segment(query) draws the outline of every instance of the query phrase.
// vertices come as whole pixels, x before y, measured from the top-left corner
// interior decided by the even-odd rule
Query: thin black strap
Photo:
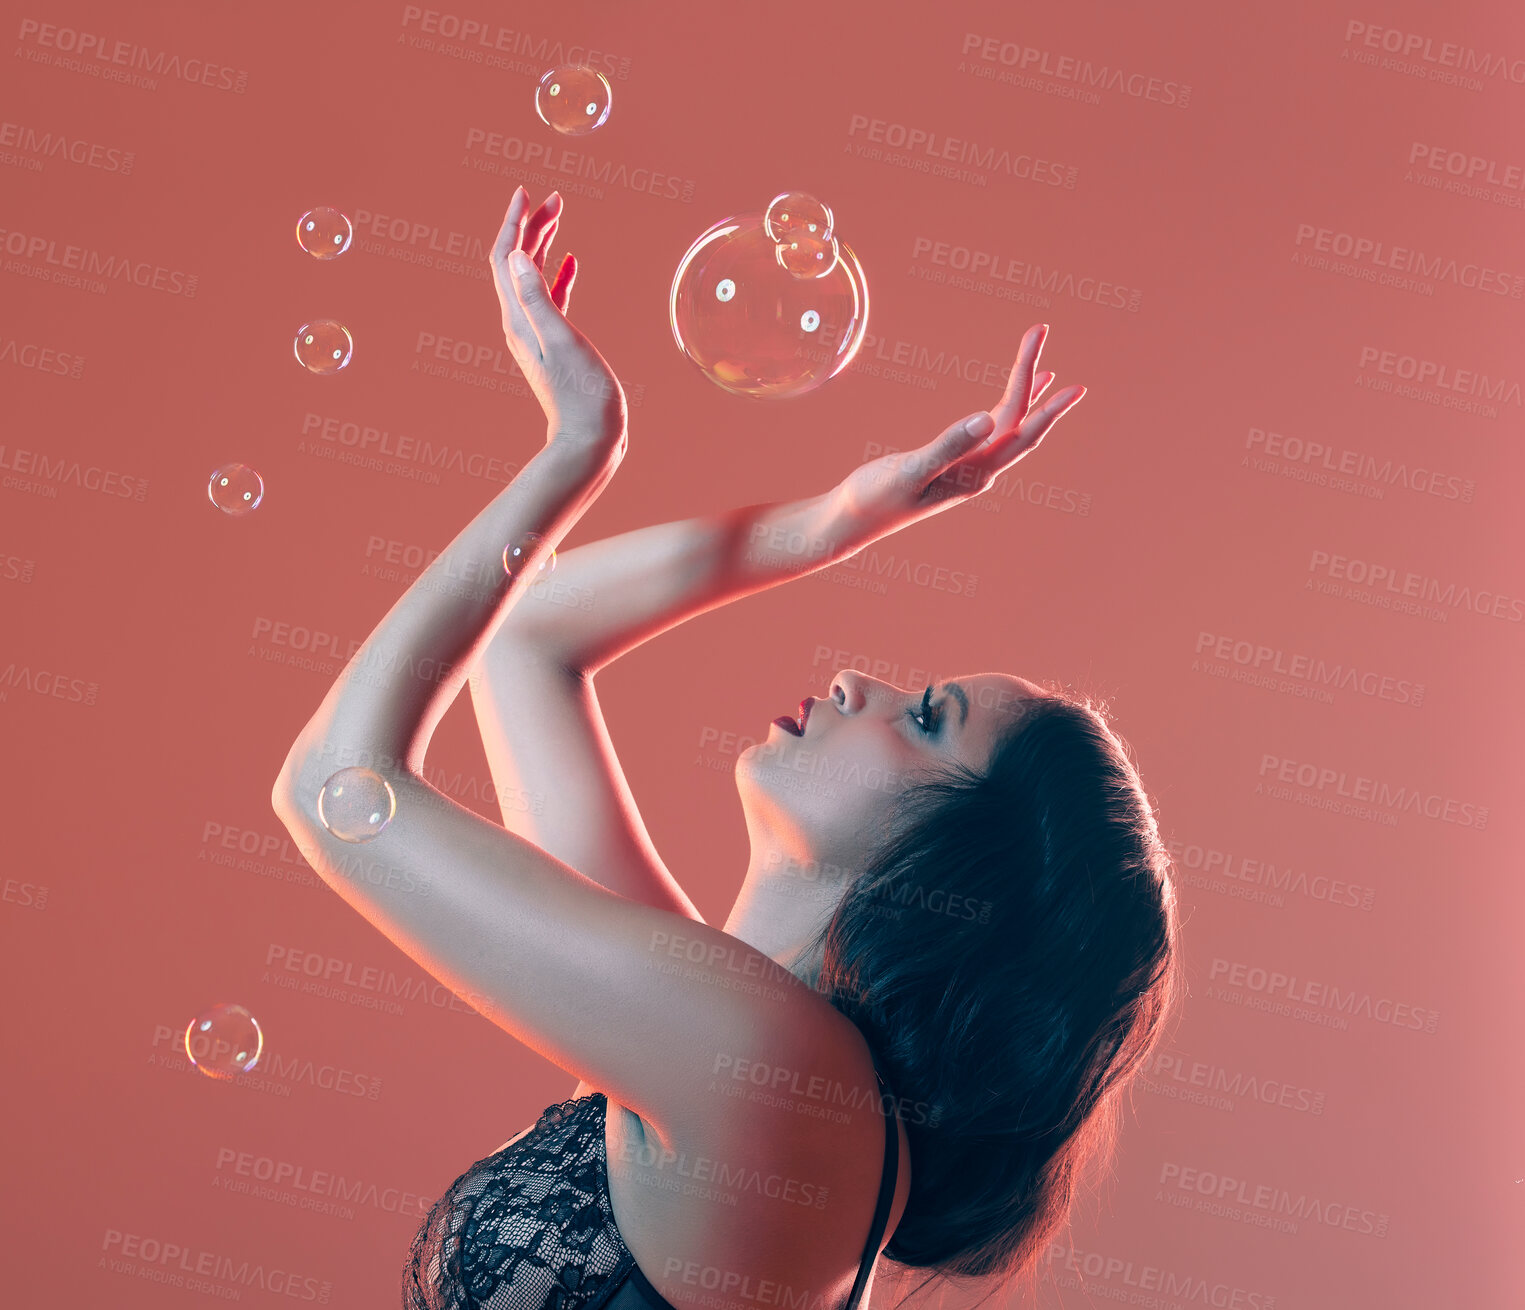
[[[856,1310],[879,1250],[880,1241],[886,1225],[893,1198],[898,1171],[898,1131],[893,1099],[881,1095],[881,1108],[885,1114],[886,1137],[884,1170],[868,1243],[851,1294],[843,1310]],[[876,1065],[875,1072],[882,1092],[889,1091]]]

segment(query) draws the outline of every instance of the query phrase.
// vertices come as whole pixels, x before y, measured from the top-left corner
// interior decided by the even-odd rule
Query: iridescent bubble
[[[542,76],[536,90],[535,109],[542,121],[560,133],[568,135],[582,135],[592,132],[607,120],[611,107],[612,93],[610,85],[602,73],[587,65],[569,65],[551,69]]]
[[[543,542],[541,534],[526,533],[517,544],[511,544],[505,548],[503,560],[506,574],[513,575],[519,573],[534,550]],[[556,554],[554,547],[547,557],[543,557],[535,573],[537,582],[554,570],[556,561]]]
[[[335,258],[349,249],[353,233],[350,220],[340,211],[332,207],[320,206],[305,213],[297,222],[297,239],[300,247],[316,258],[324,260]]]
[[[264,485],[258,472],[243,463],[230,463],[215,470],[209,479],[208,494],[213,504],[230,515],[238,516],[249,513],[259,505],[263,497]]]
[[[780,194],[772,200],[765,211],[764,224],[769,236],[781,243],[799,234],[821,240],[831,236],[834,219],[829,207],[808,193],[792,191]]]
[[[797,278],[820,278],[831,272],[839,256],[839,248],[835,236],[822,239],[802,234],[797,234],[777,244],[775,253],[781,267]]]
[[[263,1036],[259,1025],[247,1008],[234,1004],[219,1002],[190,1020],[184,1035],[184,1046],[191,1065],[207,1076],[223,1080],[233,1079],[255,1067],[262,1051]]]
[[[352,339],[347,329],[334,320],[315,320],[300,326],[295,341],[295,352],[297,360],[311,371],[318,374],[333,374],[345,367],[350,360],[352,351]]]
[[[867,281],[854,251],[839,238],[825,238],[823,249],[831,254],[830,267],[820,274],[787,268],[762,212],[750,211],[715,224],[700,235],[679,262],[670,291],[670,322],[677,345],[715,384],[735,394],[764,398],[794,397],[820,386],[848,365],[862,343],[868,315]],[[815,238],[791,238],[790,245],[810,252]]]
[[[328,778],[319,794],[317,805],[318,815],[327,830],[341,840],[357,844],[371,840],[381,832],[394,816],[396,809],[395,794],[387,780],[371,770],[360,767],[350,767],[340,770]]]

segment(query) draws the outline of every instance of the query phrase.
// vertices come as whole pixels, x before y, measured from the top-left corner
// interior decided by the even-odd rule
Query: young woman
[[[1121,1093],[1159,1038],[1181,984],[1175,898],[1151,807],[1124,745],[1090,701],[997,672],[907,690],[846,670],[736,760],[736,777],[752,849],[742,890],[723,928],[706,925],[653,848],[608,738],[592,683],[597,669],[691,616],[844,559],[871,542],[989,489],[1085,391],[1073,386],[1038,404],[1053,375],[1034,373],[1047,328],[1028,329],[1002,399],[916,450],[867,463],[823,495],[633,531],[566,552],[554,575],[563,595],[592,596],[588,609],[527,590],[537,567],[609,481],[627,451],[625,395],[602,356],[564,316],[577,266],[568,255],[549,287],[542,271],[562,207],[555,193],[534,212],[517,189],[491,257],[509,346],[548,416],[547,443],[385,616],[293,745],[271,795],[276,811],[324,880],[396,944],[500,1026],[580,1080],[571,1097],[456,1179],[420,1227],[402,1274],[405,1306],[534,1310],[855,1310],[867,1297],[877,1256],[942,1276],[1029,1277],[1067,1213],[1085,1169],[1110,1155]],[[468,675],[506,827],[460,807],[421,778],[427,742]],[[318,802],[337,771],[369,769],[378,813],[396,812],[368,841],[339,840]]]

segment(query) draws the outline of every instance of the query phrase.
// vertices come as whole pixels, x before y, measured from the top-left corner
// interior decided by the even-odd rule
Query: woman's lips
[[[802,737],[808,724],[808,719],[814,698],[808,697],[800,702],[796,719],[785,716],[778,717],[773,722],[793,735]]]

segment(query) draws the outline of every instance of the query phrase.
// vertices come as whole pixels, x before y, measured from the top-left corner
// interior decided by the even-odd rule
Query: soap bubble
[[[197,1070],[212,1078],[229,1080],[254,1068],[262,1052],[263,1036],[259,1025],[247,1008],[234,1004],[220,1003],[210,1007],[192,1019],[185,1030],[184,1045],[189,1060]]]
[[[775,253],[781,267],[796,278],[820,278],[830,273],[839,257],[839,246],[834,236],[821,239],[802,234],[796,234],[776,244]]]
[[[505,548],[503,560],[506,573],[512,575],[518,572],[533,550],[539,546],[543,539],[540,534],[525,533],[518,544],[511,544]],[[555,569],[556,553],[553,547],[548,557],[542,559],[537,571],[537,583],[541,574],[547,575]]]
[[[378,774],[366,768],[350,767],[338,771],[327,779],[318,797],[317,807],[319,818],[330,833],[341,840],[357,844],[371,840],[383,830],[395,814],[396,800],[390,784]]]
[[[340,211],[328,206],[319,206],[305,213],[297,222],[297,239],[300,247],[319,260],[333,259],[349,249],[352,237],[351,221]]]
[[[793,191],[780,194],[772,200],[765,211],[764,224],[768,235],[781,242],[797,235],[803,235],[822,240],[832,235],[833,217],[831,210],[824,203],[804,192]]]
[[[315,320],[300,326],[295,341],[295,357],[314,374],[333,374],[345,367],[351,358],[352,339],[347,329],[334,320]]]
[[[670,322],[677,345],[715,384],[735,394],[763,398],[793,397],[819,387],[849,364],[862,342],[868,315],[867,283],[861,266],[851,248],[837,237],[815,238],[806,233],[791,236],[787,246],[770,234],[765,213],[750,211],[714,224],[698,237],[679,262],[670,291]],[[785,259],[797,261],[802,271],[788,267]],[[817,274],[812,265],[831,265]]]
[[[610,112],[612,93],[610,85],[602,73],[587,65],[569,65],[551,69],[542,76],[536,90],[535,109],[541,120],[558,132],[567,135],[582,135],[592,132],[605,122]]]
[[[231,463],[222,466],[213,472],[209,481],[208,494],[213,504],[230,515],[239,516],[249,513],[259,505],[263,497],[264,485],[258,472],[243,463]]]

